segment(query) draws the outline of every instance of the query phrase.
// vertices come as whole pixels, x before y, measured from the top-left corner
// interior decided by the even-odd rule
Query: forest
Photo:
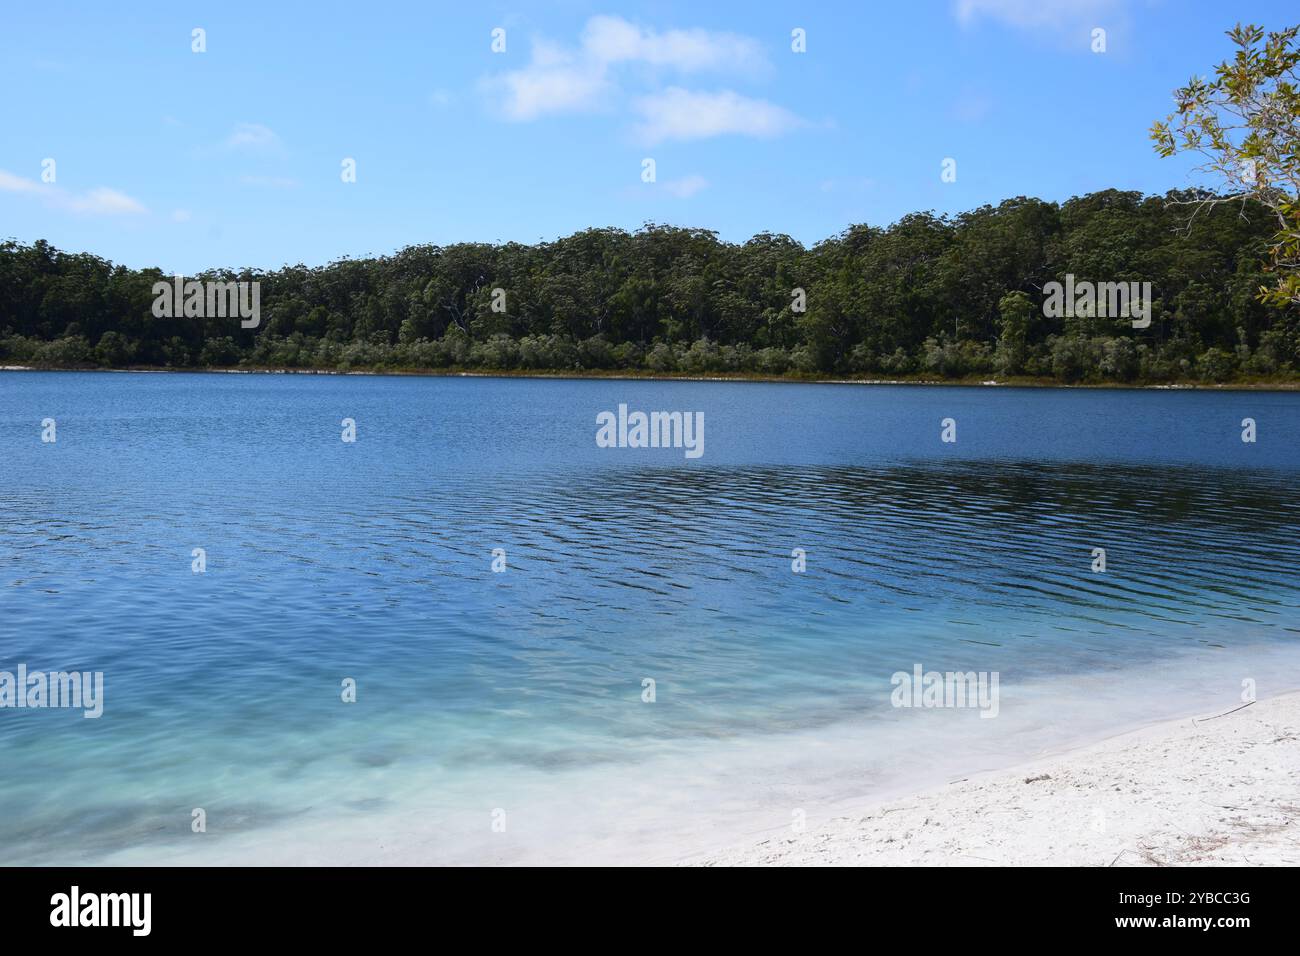
[[[649,223],[636,232],[597,227],[546,243],[413,245],[388,256],[274,270],[212,270],[186,279],[260,282],[260,321],[245,329],[237,317],[155,317],[153,285],[173,278],[156,268],[130,269],[89,254],[56,250],[44,241],[0,243],[0,364],[53,368],[287,369],[785,377],[798,378],[1042,380],[1067,383],[1274,382],[1293,380],[1300,369],[1300,306],[1260,299],[1277,221],[1252,200],[1203,206],[1204,194],[1178,190],[1161,197],[1110,189],[1057,203],[1022,197],[952,216],[915,212],[888,226],[855,225],[808,248],[786,235],[760,234],[739,245],[723,241],[713,231]],[[1070,275],[1075,281],[1151,283],[1150,324],[1139,329],[1127,318],[1044,310],[1045,287]]]

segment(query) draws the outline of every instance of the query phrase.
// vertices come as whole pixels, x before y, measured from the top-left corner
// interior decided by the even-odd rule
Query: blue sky
[[[810,245],[859,221],[883,226],[914,210],[956,212],[1021,194],[1056,200],[1107,187],[1157,192],[1189,184],[1190,162],[1155,157],[1146,130],[1171,109],[1171,90],[1231,54],[1223,31],[1239,20],[1278,29],[1298,19],[1295,2],[1177,0],[914,0],[908,3],[624,2],[488,3],[386,2],[245,3],[85,3],[10,3],[1,15],[0,58],[6,85],[0,115],[0,238],[39,239],[134,266],[188,272],[211,266],[278,266],[389,253],[414,242],[547,240],[590,226],[637,227],[648,220],[709,228],[736,242],[762,231],[785,232]],[[956,159],[957,181],[940,181],[944,158]],[[793,29],[806,30],[806,53],[791,51]],[[192,52],[192,29],[206,31],[206,53]],[[341,181],[343,159],[356,160],[356,182]],[[1092,53],[1093,29],[1105,29],[1106,52]],[[655,160],[655,183],[641,181],[646,158]],[[495,28],[504,29],[505,52],[492,52]],[[41,181],[46,159],[54,159],[54,183]]]

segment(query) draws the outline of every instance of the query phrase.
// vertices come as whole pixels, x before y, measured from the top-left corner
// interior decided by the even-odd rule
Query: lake
[[[85,720],[77,709],[0,709],[0,843],[6,863],[672,861],[756,831],[788,829],[799,811],[812,823],[865,799],[906,791],[1164,718],[1232,709],[1253,686],[1261,696],[1300,687],[1300,392],[1101,390],[374,376],[12,372],[0,373],[0,670],[103,672],[103,716]],[[1001,697],[996,720],[971,709],[893,707],[893,674],[925,670],[997,673]],[[704,450],[597,446],[597,416],[620,408],[703,414]],[[54,419],[56,441],[42,441],[43,420]]]

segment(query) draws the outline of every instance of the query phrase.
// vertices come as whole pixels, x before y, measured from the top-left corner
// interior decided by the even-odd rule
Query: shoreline
[[[1026,761],[1009,768],[975,774],[905,796],[867,802],[799,834],[786,827],[716,851],[682,857],[677,865],[700,866],[911,865],[1024,866],[1298,865],[1300,854],[1300,691],[1292,691],[1225,710],[1160,722]]]
[[[101,851],[91,865],[528,865],[688,866],[693,865],[1124,865],[1300,863],[1300,685],[1296,684],[1298,647],[1273,644],[1230,657],[1197,655],[1163,671],[1153,687],[1150,668],[1086,671],[1005,687],[999,720],[983,721],[972,711],[922,710],[820,724],[773,735],[692,741],[641,760],[550,766],[501,765],[485,774],[450,774],[441,760],[395,765],[385,781],[362,782],[354,796],[383,801],[372,809],[318,800],[340,784],[331,774],[301,784],[264,824],[191,843],[186,837],[127,842]],[[1229,673],[1283,674],[1282,690],[1244,708]],[[485,813],[493,805],[510,808],[509,832],[489,832]],[[807,827],[797,835],[790,824],[800,810]]]
[[[999,380],[974,376],[958,379],[929,378],[921,376],[894,378],[810,377],[771,376],[754,373],[710,374],[639,372],[628,370],[552,371],[427,369],[385,370],[362,369],[350,370],[306,368],[245,368],[241,367],[183,368],[145,366],[120,368],[76,368],[0,365],[0,372],[61,372],[337,376],[529,379],[683,382],[720,382],[790,384],[1034,388],[1050,389],[1212,391],[1268,391],[1287,392],[1300,390],[1300,381],[1270,381],[1215,383],[1188,381],[1157,383],[1130,383],[1114,382],[1066,383],[1048,379],[1016,377]]]

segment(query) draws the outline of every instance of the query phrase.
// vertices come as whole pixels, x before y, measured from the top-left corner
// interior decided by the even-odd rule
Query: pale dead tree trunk
[[[470,334],[471,312],[469,304],[474,296],[481,290],[485,278],[481,276],[476,279],[475,284],[470,292],[465,296],[466,307],[462,308],[458,302],[455,293],[443,303],[443,307],[449,314],[453,323],[466,335]]]

